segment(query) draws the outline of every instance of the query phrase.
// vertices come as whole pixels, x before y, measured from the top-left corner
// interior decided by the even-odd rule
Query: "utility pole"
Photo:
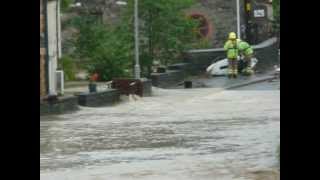
[[[237,35],[239,39],[241,39],[241,35],[240,22],[240,0],[236,0],[237,4]]]
[[[140,71],[139,54],[139,27],[138,10],[138,0],[134,0],[134,21],[135,37],[135,69],[135,79],[140,79],[140,75],[141,69]]]
[[[140,79],[141,77],[141,71],[139,59],[139,25],[138,8],[138,0],[134,0],[134,25],[135,49],[135,58],[134,75],[135,79]],[[127,5],[127,2],[125,1],[116,1],[116,4],[119,5]]]

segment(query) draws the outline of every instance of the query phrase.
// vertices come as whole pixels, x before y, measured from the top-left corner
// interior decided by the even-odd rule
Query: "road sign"
[[[261,17],[265,17],[265,10],[263,9],[256,9],[258,10],[254,10],[254,17],[258,18]]]

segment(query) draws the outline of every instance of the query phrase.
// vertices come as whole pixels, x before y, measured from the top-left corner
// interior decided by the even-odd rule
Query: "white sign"
[[[254,17],[265,17],[265,10],[263,9],[259,9],[261,10],[254,10]]]

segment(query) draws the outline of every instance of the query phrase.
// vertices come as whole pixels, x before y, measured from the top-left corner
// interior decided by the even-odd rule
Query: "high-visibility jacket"
[[[227,58],[230,59],[236,59],[238,57],[239,53],[238,45],[240,42],[240,40],[238,39],[235,41],[228,40],[225,44],[224,47],[225,51],[226,49],[227,54]]]
[[[246,42],[244,41],[242,41],[238,43],[238,48],[241,54],[242,53],[245,55],[251,55],[253,54],[253,50],[251,46]]]

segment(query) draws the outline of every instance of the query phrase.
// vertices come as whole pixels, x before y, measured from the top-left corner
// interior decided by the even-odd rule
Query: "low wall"
[[[205,71],[208,66],[214,62],[226,58],[226,54],[224,49],[223,48],[220,48],[216,49],[207,49],[195,50],[191,50],[185,53],[185,57],[184,62],[190,64],[192,68],[191,69],[191,73],[193,74],[197,74]],[[257,69],[261,71],[271,67],[278,62],[278,49],[277,38],[271,38],[257,45],[254,45],[253,47],[255,54],[255,56],[258,60]]]
[[[181,70],[167,70],[167,72],[163,73],[152,73],[151,75],[152,85],[156,87],[165,88],[169,88],[167,87],[173,86],[184,80],[185,76],[185,72]]]
[[[78,110],[78,98],[74,96],[69,96],[67,97],[61,97],[57,100],[52,102],[44,101],[40,101],[40,116],[46,115],[61,114],[72,112]]]
[[[152,96],[152,81],[149,79],[143,79],[141,80],[143,89],[142,96],[144,97],[148,97]]]
[[[169,66],[168,65],[168,70],[179,70],[184,71],[186,72],[190,70],[190,64],[188,63],[176,63],[178,64],[173,64]]]
[[[112,89],[108,90],[99,92],[91,93],[88,92],[77,94],[78,100],[79,105],[84,106],[90,107],[94,107],[107,106],[112,105],[117,102],[120,101],[120,93],[119,91],[114,89]]]

